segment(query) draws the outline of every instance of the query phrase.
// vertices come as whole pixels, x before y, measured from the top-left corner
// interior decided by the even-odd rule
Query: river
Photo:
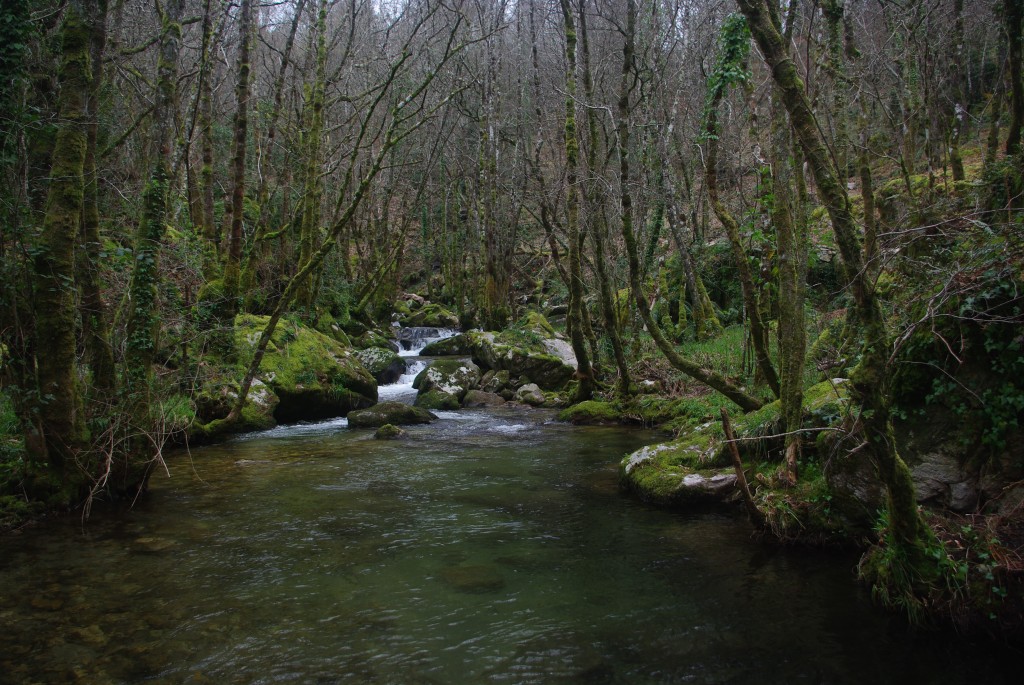
[[[853,578],[854,557],[757,543],[744,519],[722,514],[686,515],[655,509],[619,494],[616,465],[623,454],[657,438],[647,431],[562,425],[547,411],[518,408],[443,412],[434,424],[409,428],[403,440],[378,442],[369,431],[349,430],[344,419],[275,429],[173,456],[169,476],[156,474],[149,494],[128,512],[98,512],[84,525],[77,519],[57,520],[0,540],[0,683],[238,683],[987,683],[1017,682],[1012,664],[1019,656],[943,634],[915,634],[875,608]]]

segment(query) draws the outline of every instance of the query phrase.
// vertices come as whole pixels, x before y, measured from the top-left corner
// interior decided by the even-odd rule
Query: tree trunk
[[[1019,0],[1003,0],[1003,11],[1008,39],[1008,58],[1011,95],[1010,104],[1010,119],[1005,150],[1008,155],[1020,153],[1022,130],[1024,126],[1024,80],[1022,80],[1022,34],[1022,22],[1024,22],[1024,4]]]
[[[914,591],[925,591],[929,568],[934,568],[934,560],[929,561],[924,547],[934,539],[931,532],[918,513],[914,489],[909,470],[897,452],[891,424],[891,415],[885,389],[887,354],[889,340],[881,308],[863,266],[857,228],[854,222],[845,188],[831,160],[811,108],[804,85],[763,0],[737,0],[749,23],[751,31],[770,69],[780,97],[788,112],[793,130],[801,145],[832,224],[839,248],[846,267],[855,304],[865,335],[861,361],[851,379],[852,393],[862,406],[861,420],[869,452],[882,482],[887,490],[891,543],[907,555],[911,577],[907,580]]]
[[[86,105],[91,77],[90,62],[89,8],[82,1],[69,2],[61,34],[62,57],[59,74],[59,124],[53,149],[49,184],[39,245],[34,258],[35,314],[38,389],[42,401],[38,404],[39,423],[43,433],[41,441],[31,441],[28,445],[43,451],[29,458],[40,462],[29,465],[30,492],[40,497],[56,497],[66,505],[77,495],[80,474],[74,474],[75,457],[85,443],[85,427],[76,369],[75,308],[75,253],[82,220],[87,132]]]
[[[252,36],[252,0],[241,0],[239,8],[239,27],[240,45],[238,57],[236,93],[237,107],[234,125],[234,152],[232,168],[231,219],[227,232],[227,249],[225,255],[223,278],[224,303],[220,318],[223,326],[231,329],[238,308],[241,262],[243,244],[244,204],[246,185],[246,169],[250,68],[250,51]]]
[[[84,188],[81,239],[82,250],[78,272],[80,276],[82,336],[92,377],[92,385],[96,398],[103,402],[112,401],[116,390],[116,373],[105,306],[102,299],[99,272],[101,242],[99,230],[98,177],[96,166],[96,150],[98,131],[98,109],[99,87],[103,73],[103,57],[106,33],[107,0],[98,0],[90,9],[88,21],[91,44],[92,79],[86,104],[87,142],[84,164]]]
[[[577,402],[591,399],[593,389],[593,374],[586,345],[583,315],[583,293],[578,184],[579,144],[576,123],[576,52],[577,38],[573,13],[569,0],[560,0],[564,22],[566,69],[565,136],[567,199],[567,215],[569,275],[569,309],[567,317],[572,347],[577,360],[577,378],[579,382],[574,398]]]

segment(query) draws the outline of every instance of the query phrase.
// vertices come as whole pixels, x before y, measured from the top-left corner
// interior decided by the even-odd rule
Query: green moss
[[[612,423],[618,423],[622,418],[621,413],[610,403],[593,400],[589,400],[569,407],[559,413],[558,420],[580,425],[588,425]]]
[[[377,429],[374,434],[374,438],[379,440],[396,439],[400,437],[404,434],[403,430],[396,426],[391,424],[385,424]]]
[[[460,408],[460,402],[457,396],[451,394],[440,390],[430,390],[418,395],[415,401],[415,406],[430,410],[454,410]]]

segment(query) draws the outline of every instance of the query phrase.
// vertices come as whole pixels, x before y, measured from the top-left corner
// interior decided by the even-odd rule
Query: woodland
[[[0,507],[5,529],[51,514],[136,501],[176,449],[286,422],[338,416],[373,406],[396,324],[463,330],[448,349],[490,369],[493,393],[560,410],[568,421],[638,423],[663,429],[668,448],[624,461],[623,488],[654,504],[687,508],[715,494],[687,492],[679,483],[714,469],[736,475],[736,495],[762,534],[792,543],[852,546],[864,552],[857,572],[878,600],[920,622],[948,622],[1021,638],[1024,532],[1024,216],[1022,2],[1009,0],[4,0],[0,28]],[[540,369],[549,338],[571,347],[572,374]]]

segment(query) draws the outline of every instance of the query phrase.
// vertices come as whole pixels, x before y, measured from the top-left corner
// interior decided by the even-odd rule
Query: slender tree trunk
[[[159,250],[167,219],[167,199],[174,139],[174,126],[177,92],[178,65],[184,0],[168,0],[162,7],[157,73],[156,100],[153,123],[154,137],[154,165],[143,195],[144,213],[136,234],[134,268],[129,286],[129,309],[126,334],[126,378],[127,388],[140,428],[148,428],[150,417],[151,378],[159,323],[157,308],[157,288],[159,280]]]
[[[212,55],[214,32],[213,10],[212,5],[215,0],[205,0],[199,87],[200,108],[199,117],[202,163],[200,174],[200,179],[202,214],[202,234],[205,240],[204,246],[204,275],[208,281],[218,278],[220,270],[218,255],[220,248],[220,232],[215,220],[215,213],[213,167],[214,162],[213,141],[213,108],[212,99],[213,59]]]
[[[88,27],[91,38],[91,55],[92,77],[86,106],[87,142],[84,164],[84,188],[81,239],[82,250],[80,266],[82,335],[92,376],[92,386],[96,397],[102,401],[112,401],[116,390],[116,373],[105,306],[102,298],[99,271],[101,244],[99,229],[100,220],[98,204],[98,176],[96,166],[96,150],[98,131],[98,110],[99,88],[103,73],[103,59],[106,31],[107,0],[98,0],[90,8]]]
[[[241,261],[243,242],[244,204],[246,185],[246,163],[249,101],[250,93],[250,52],[252,37],[252,0],[241,0],[239,8],[239,27],[240,45],[238,58],[236,94],[237,104],[234,127],[234,153],[232,170],[231,220],[227,233],[228,244],[225,257],[223,279],[225,301],[221,319],[223,325],[230,327],[238,310]]]
[[[1004,19],[1008,38],[1008,56],[1011,97],[1010,102],[1010,119],[1005,150],[1008,155],[1020,153],[1022,130],[1024,126],[1024,80],[1022,80],[1022,60],[1024,56],[1022,52],[1022,23],[1024,23],[1024,4],[1019,0],[1003,0]]]
[[[250,311],[256,306],[256,292],[257,272],[267,253],[267,240],[270,233],[270,187],[269,180],[272,175],[274,148],[277,134],[278,122],[282,111],[286,77],[297,32],[307,0],[298,0],[288,36],[282,54],[281,62],[275,82],[273,103],[264,144],[265,154],[269,168],[261,174],[256,195],[259,212],[259,217],[254,231],[251,248],[245,256],[240,285],[243,294],[245,310]]]
[[[960,147],[960,142],[966,123],[967,113],[964,92],[961,63],[965,59],[964,44],[963,0],[954,0],[954,50],[950,60],[950,77],[953,105],[951,120],[951,125],[949,157],[954,181],[964,181],[965,175]]]
[[[592,224],[589,233],[593,244],[595,267],[598,278],[601,310],[606,332],[611,343],[618,376],[617,391],[622,396],[628,395],[631,381],[625,352],[621,338],[621,329],[615,309],[615,299],[608,269],[605,240],[608,229],[605,212],[598,208],[599,199],[593,177],[597,175],[597,163],[599,146],[597,114],[595,108],[588,108],[586,113],[587,123],[587,157],[586,166],[588,178],[584,188],[584,202]],[[585,98],[589,101],[594,100],[594,86],[591,68],[590,44],[587,28],[585,0],[579,0],[580,34]]]
[[[919,575],[908,580],[915,590],[923,590],[929,564],[925,550],[926,543],[932,539],[931,532],[918,513],[914,488],[909,469],[897,453],[886,392],[886,367],[889,338],[881,308],[864,268],[859,242],[857,226],[854,222],[845,188],[831,160],[811,108],[804,85],[763,0],[737,0],[741,10],[748,20],[751,31],[770,69],[780,97],[788,112],[793,130],[801,144],[820,196],[827,209],[847,271],[855,304],[865,335],[861,361],[851,379],[852,393],[862,406],[861,419],[869,453],[887,490],[891,543],[906,553],[912,572]]]
[[[590,399],[593,392],[593,374],[586,345],[583,312],[582,256],[580,252],[580,231],[578,175],[579,155],[579,146],[576,122],[576,53],[577,39],[573,9],[569,0],[560,0],[564,23],[566,68],[565,139],[567,190],[567,222],[569,250],[569,310],[567,318],[569,325],[571,342],[577,361],[577,378],[579,382],[575,398],[578,402]]]
[[[93,9],[84,2],[73,0],[68,6],[61,34],[62,55],[59,74],[59,124],[53,150],[49,183],[39,244],[34,256],[34,273],[36,329],[36,370],[41,401],[38,406],[39,424],[43,433],[41,441],[29,441],[28,446],[42,449],[42,454],[33,455],[34,464],[29,465],[30,489],[39,497],[57,497],[65,504],[70,503],[81,480],[73,475],[75,458],[85,443],[85,427],[76,369],[75,304],[75,249],[78,241],[83,211],[84,173],[88,136],[86,114],[91,76],[88,16]]]

